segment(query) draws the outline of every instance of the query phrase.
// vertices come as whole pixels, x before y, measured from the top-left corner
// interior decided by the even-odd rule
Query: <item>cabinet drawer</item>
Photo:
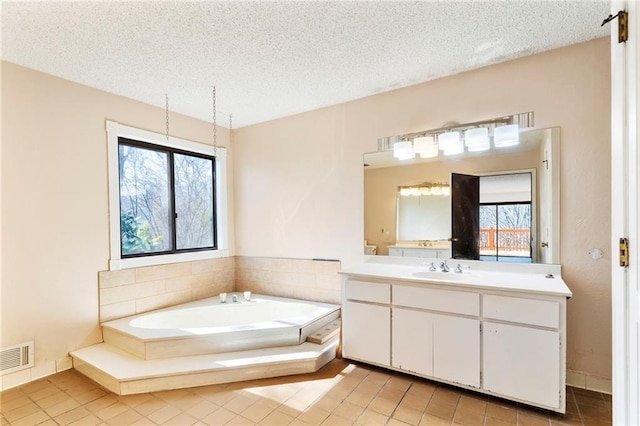
[[[552,328],[559,328],[560,322],[560,308],[559,303],[550,301],[492,295],[485,295],[483,298],[483,317],[487,318]]]
[[[409,286],[393,285],[393,303],[396,305],[458,314],[478,316],[480,307],[479,294],[467,292],[415,287]]]
[[[353,300],[369,302],[390,304],[390,285],[388,284],[373,283],[348,279],[345,283],[345,298],[348,300]]]

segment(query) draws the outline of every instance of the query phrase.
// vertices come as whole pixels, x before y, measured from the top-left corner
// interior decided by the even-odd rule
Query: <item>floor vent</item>
[[[0,349],[0,375],[9,373],[24,369],[29,368],[34,366],[34,341],[24,343]]]

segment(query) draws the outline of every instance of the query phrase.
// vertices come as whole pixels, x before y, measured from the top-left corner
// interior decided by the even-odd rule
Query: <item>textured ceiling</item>
[[[227,127],[229,113],[233,113],[235,127],[261,122],[391,90],[467,70],[607,35],[611,27],[599,25],[609,12],[609,2],[601,1],[510,1],[335,2],[57,2],[2,2],[2,59],[100,89],[164,108],[167,92],[171,110],[208,121],[212,116],[211,87],[216,85],[218,123]]]

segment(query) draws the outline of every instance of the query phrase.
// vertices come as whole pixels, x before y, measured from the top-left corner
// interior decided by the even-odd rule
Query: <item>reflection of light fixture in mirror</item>
[[[433,186],[431,189],[431,194],[434,195],[442,195],[443,193],[442,187],[438,186]]]
[[[411,191],[409,187],[401,187],[400,190],[400,195],[403,196],[407,196],[411,195]]]
[[[499,126],[494,129],[494,145],[499,148],[513,146],[519,144],[519,126],[516,124],[510,124],[512,125]]]
[[[450,151],[456,149],[460,141],[460,132],[456,131],[448,132],[438,135],[438,145],[440,150],[446,151]]]
[[[413,145],[415,153],[419,154],[421,158],[430,158],[438,156],[438,147],[435,141],[434,136],[425,136],[423,137],[418,137],[414,139],[414,145]]]
[[[418,187],[411,187],[410,190],[410,195],[415,196],[420,196],[421,194],[420,188]]]
[[[478,128],[473,128],[465,131],[465,143],[467,150],[471,152],[476,151],[482,151],[490,149],[490,141],[488,133],[488,129],[485,127],[480,127]]]
[[[421,195],[431,195],[431,188],[427,186],[422,186],[424,187],[420,187],[420,191]]]
[[[409,196],[426,196],[433,195],[438,196],[442,195],[446,196],[450,195],[450,188],[448,183],[438,183],[426,182],[421,184],[412,186],[403,186],[399,187],[399,195],[404,197]]]
[[[446,185],[442,187],[442,195],[445,196],[450,196],[450,187],[447,185]]]
[[[412,144],[409,140],[403,140],[393,144],[393,156],[400,160],[405,160],[410,159],[415,157],[415,155]]]

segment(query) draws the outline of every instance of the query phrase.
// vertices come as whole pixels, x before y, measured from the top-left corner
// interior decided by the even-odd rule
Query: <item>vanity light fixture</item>
[[[488,150],[490,147],[490,141],[487,127],[479,127],[466,130],[464,134],[465,144],[467,150],[471,152],[482,151]]]
[[[518,124],[512,124],[508,125],[500,126],[494,129],[494,146],[498,148],[508,147],[516,145],[519,143],[519,128]]]
[[[519,132],[524,129],[534,128],[533,112],[526,112],[471,123],[446,125],[438,129],[426,130],[378,139],[378,151],[387,151],[392,150],[395,158],[405,160],[415,158],[415,154],[419,154],[421,158],[428,158],[437,156],[439,151],[443,151],[444,155],[454,155],[463,153],[465,149],[470,152],[487,150],[491,149],[491,137],[495,148],[507,147],[519,144]]]
[[[400,160],[407,160],[415,157],[415,153],[412,144],[409,140],[405,139],[400,141],[393,144],[393,153],[394,157]]]
[[[435,141],[435,136],[423,136],[421,137],[416,137],[413,141],[413,147],[415,152],[420,155],[421,158],[430,158],[438,156],[438,146]]]
[[[437,196],[443,195],[446,196],[450,195],[450,188],[449,184],[445,183],[438,183],[426,182],[421,184],[408,186],[402,186],[398,188],[399,195],[404,197],[409,196],[428,196],[432,195]]]

